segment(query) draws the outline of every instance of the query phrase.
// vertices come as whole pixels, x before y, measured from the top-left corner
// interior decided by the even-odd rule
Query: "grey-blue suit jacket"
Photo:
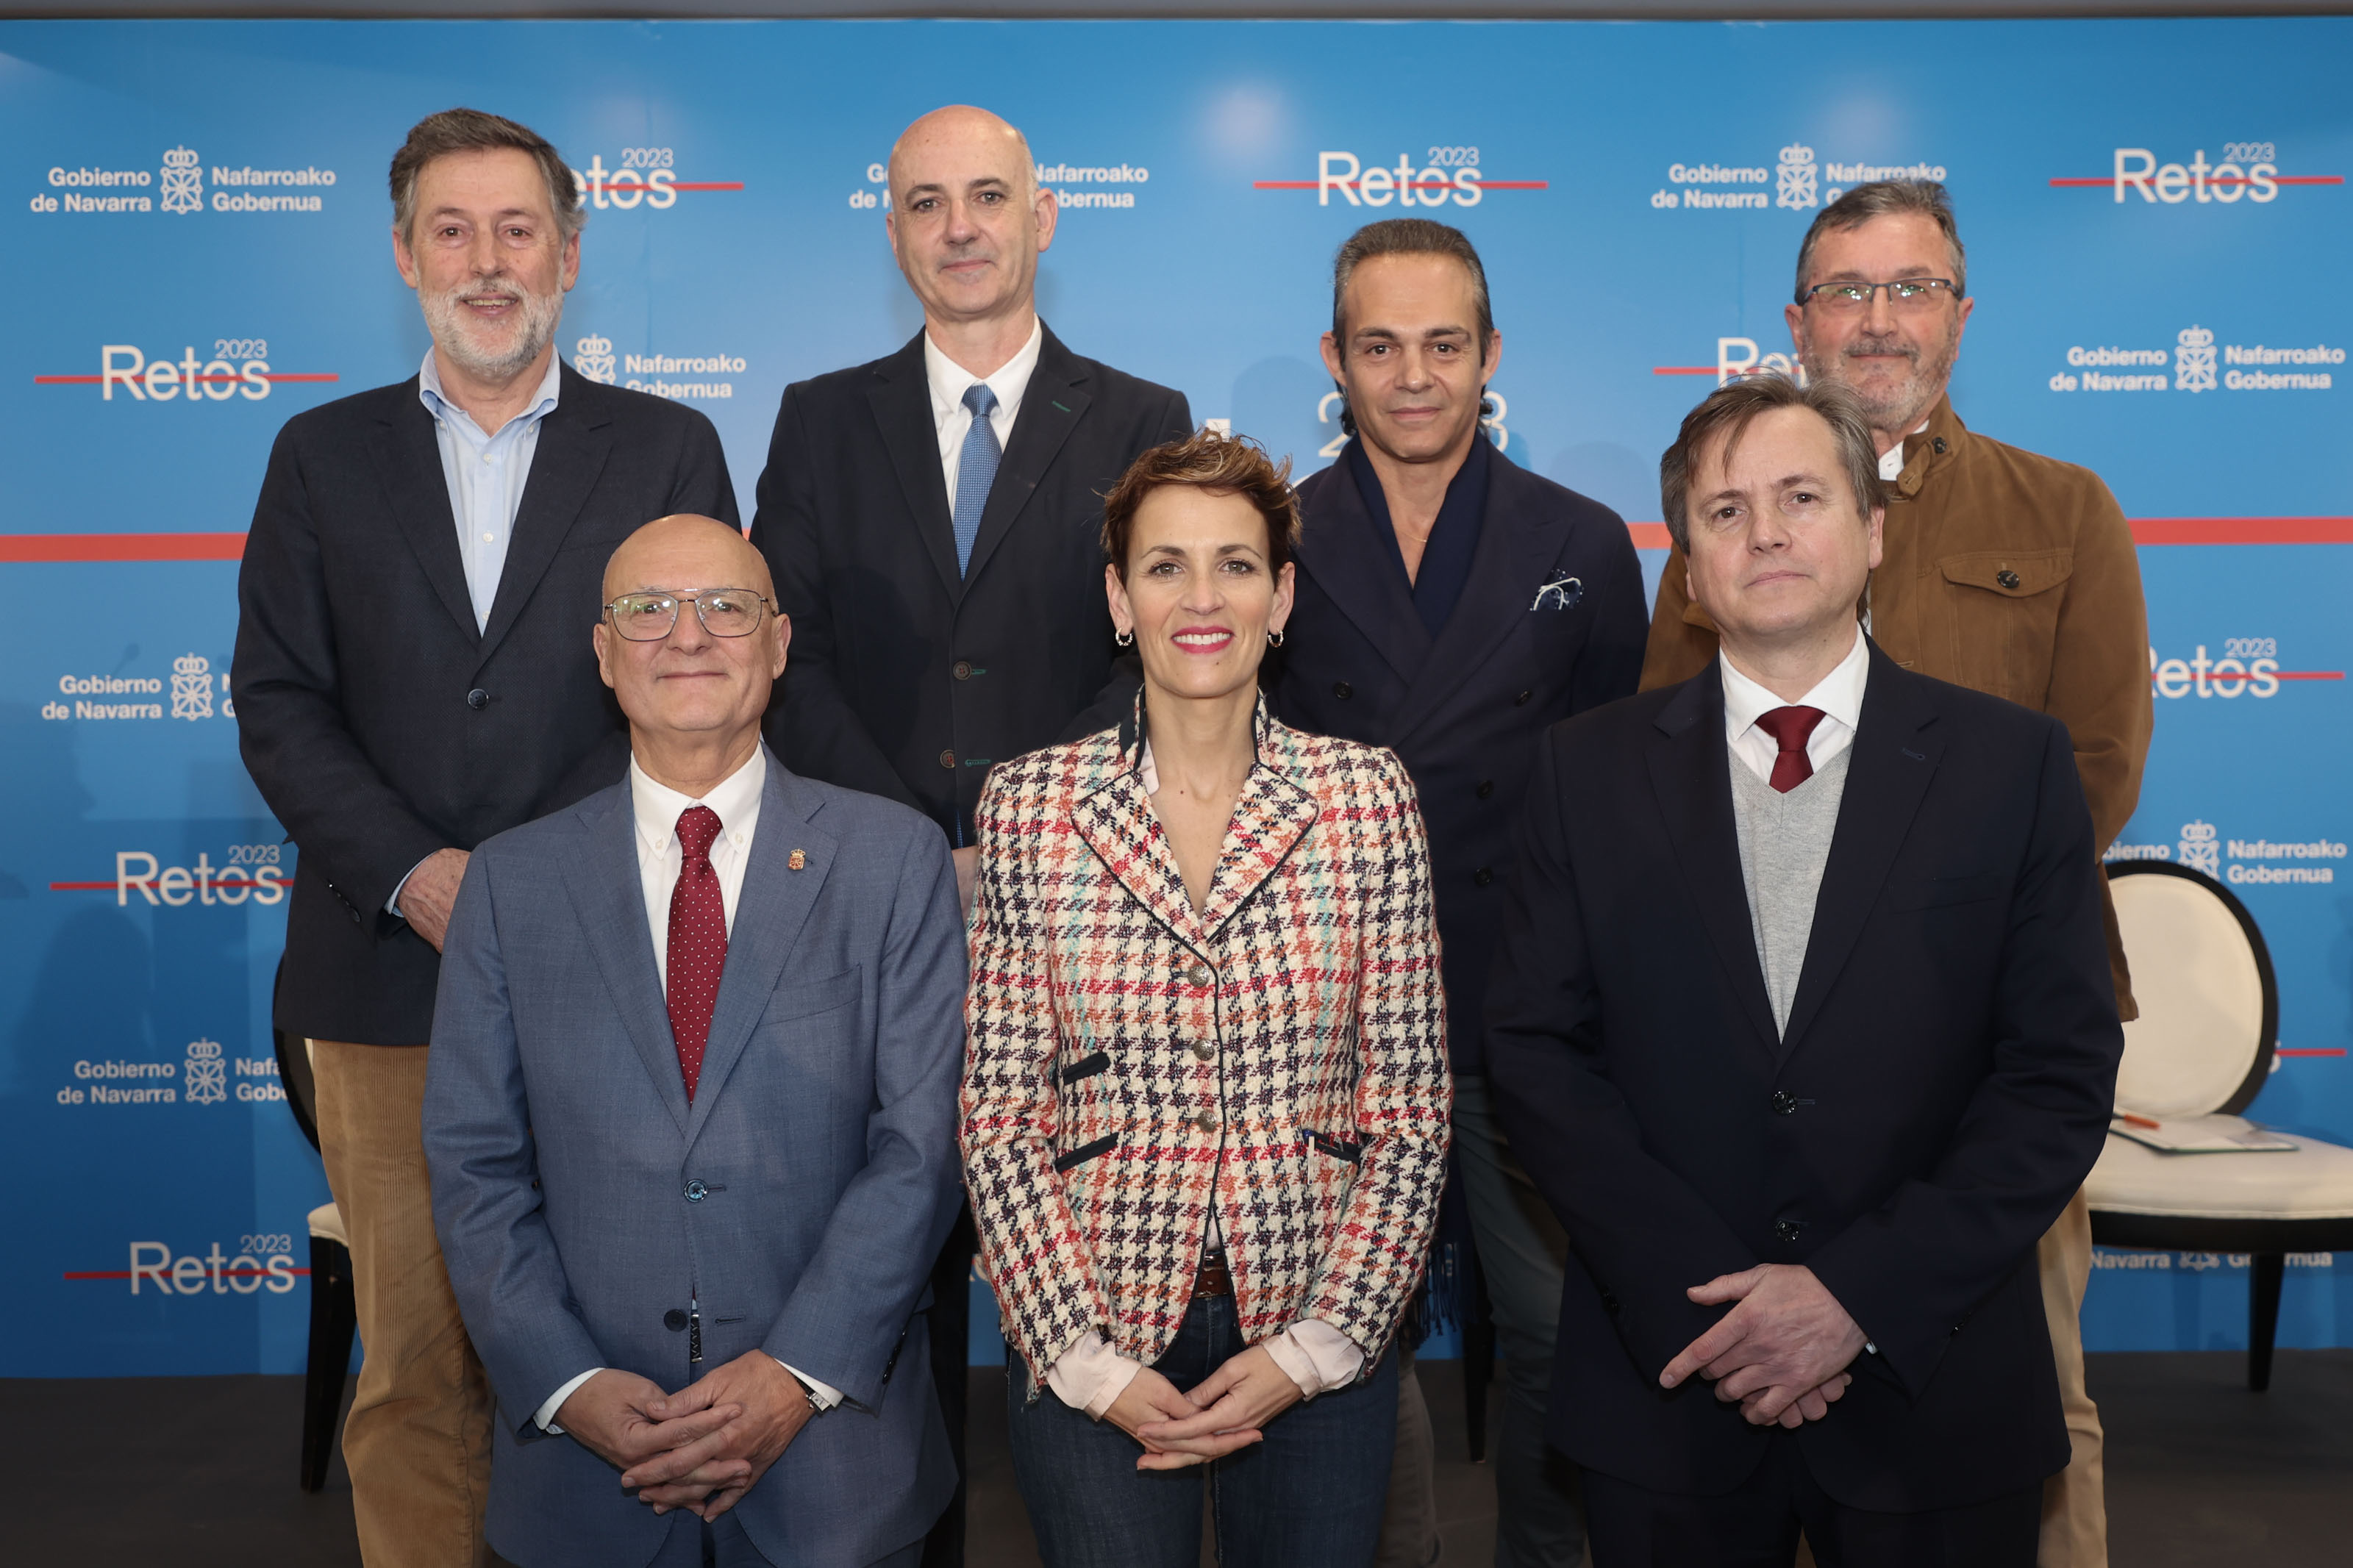
[[[955,1141],[966,952],[947,847],[937,827],[906,806],[794,776],[771,758],[695,1099],[688,1102],[654,960],[627,782],[483,843],[468,868],[444,950],[423,1118],[437,1228],[463,1318],[500,1401],[488,1521],[491,1543],[517,1564],[643,1566],[692,1514],[658,1516],[621,1490],[617,1471],[571,1437],[543,1433],[533,1416],[560,1385],[591,1366],[626,1369],[671,1390],[756,1348],[843,1392],[846,1405],[812,1420],[736,1510],[758,1550],[786,1568],[867,1564],[923,1535],[955,1483],[928,1366],[924,1287],[960,1191]],[[698,1300],[704,1362],[690,1368],[685,1314]]]

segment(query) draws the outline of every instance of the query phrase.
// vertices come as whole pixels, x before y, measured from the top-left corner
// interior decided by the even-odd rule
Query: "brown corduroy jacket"
[[[2066,724],[2102,852],[2124,827],[2137,804],[2153,721],[2146,616],[2134,541],[2119,506],[2099,478],[2088,470],[1968,432],[1946,398],[1938,400],[1925,429],[1906,438],[1905,468],[1889,489],[1883,561],[1867,593],[1873,638],[1902,667],[2042,710]],[[1689,595],[1683,557],[1672,552],[1662,578],[1641,684],[1644,689],[1682,681],[1699,672],[1717,652],[1717,628]],[[2137,1016],[2113,905],[2107,911],[2110,952],[2121,1015]]]

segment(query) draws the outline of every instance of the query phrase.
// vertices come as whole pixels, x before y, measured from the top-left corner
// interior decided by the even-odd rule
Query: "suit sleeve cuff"
[[[1271,1359],[1299,1387],[1306,1399],[1346,1386],[1356,1379],[1363,1367],[1364,1351],[1337,1329],[1319,1320],[1306,1318],[1261,1342]]]
[[[596,1366],[582,1372],[561,1385],[536,1411],[533,1417],[534,1424],[550,1435],[564,1436],[564,1429],[555,1424],[555,1415],[568,1398],[594,1375],[606,1369]]]
[[[1098,1331],[1092,1331],[1077,1342],[1049,1368],[1045,1380],[1049,1388],[1067,1405],[1099,1421],[1143,1368],[1142,1363],[1117,1352]]]
[[[805,1373],[778,1358],[772,1358],[806,1388],[822,1409],[830,1410],[842,1403],[843,1396],[839,1390]]]

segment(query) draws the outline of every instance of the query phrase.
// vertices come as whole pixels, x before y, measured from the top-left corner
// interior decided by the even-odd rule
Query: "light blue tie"
[[[1001,449],[989,417],[997,398],[985,383],[976,383],[965,392],[962,402],[972,414],[972,423],[962,447],[953,513],[953,526],[960,572],[967,572],[986,502],[1000,461]]]

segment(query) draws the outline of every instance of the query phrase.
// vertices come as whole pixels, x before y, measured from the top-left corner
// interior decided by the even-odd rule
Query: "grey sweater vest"
[[[1736,755],[1728,755],[1736,823],[1753,932],[1778,1034],[1785,1030],[1804,964],[1820,881],[1834,834],[1852,750],[1850,746],[1787,794],[1778,793]]]

